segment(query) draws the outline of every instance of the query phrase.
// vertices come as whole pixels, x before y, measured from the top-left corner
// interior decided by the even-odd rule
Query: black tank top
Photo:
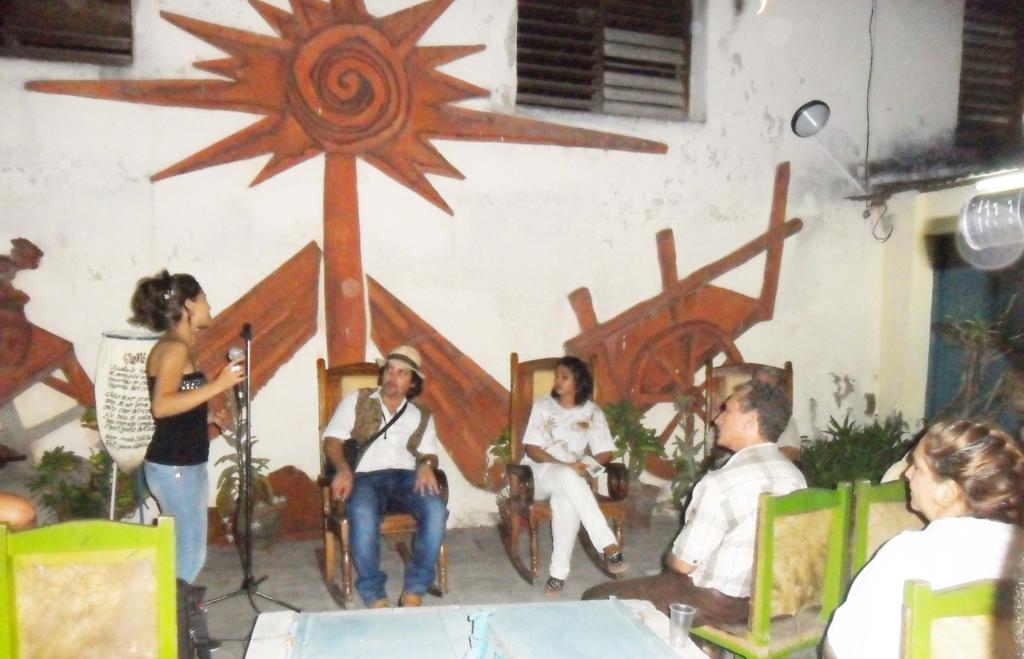
[[[196,407],[180,414],[162,418],[155,418],[155,431],[146,453],[146,460],[159,464],[179,466],[195,465],[207,462],[209,454],[209,441],[207,431],[207,403],[205,402]],[[205,376],[201,371],[183,375],[178,391],[185,391],[199,388],[207,382]],[[151,401],[155,382],[155,377],[149,375],[148,384]]]

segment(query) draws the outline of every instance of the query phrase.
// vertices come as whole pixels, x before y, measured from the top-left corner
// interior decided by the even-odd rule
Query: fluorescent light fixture
[[[1017,262],[1024,252],[1024,192],[1020,188],[978,195],[970,199],[962,208],[956,239],[957,249],[966,262],[981,270],[995,270],[1007,267]]]
[[[978,181],[975,186],[975,189],[980,192],[997,192],[1017,188],[1024,188],[1024,171],[1016,170],[998,175],[985,178]]]

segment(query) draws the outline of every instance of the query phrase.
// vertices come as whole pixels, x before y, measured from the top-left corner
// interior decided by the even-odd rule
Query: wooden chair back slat
[[[804,489],[782,496],[761,495],[751,600],[750,635],[757,643],[768,643],[772,635],[772,619],[780,616],[795,616],[806,610],[814,610],[821,621],[826,621],[839,603],[845,584],[845,573],[850,511],[850,485],[843,482],[836,490]]]
[[[177,657],[177,636],[174,519],[162,516],[155,527],[102,520],[83,520],[12,533],[0,523],[0,657],[67,656],[99,656],[124,656],[125,648],[138,648],[139,655],[170,659]],[[82,610],[90,611],[88,616],[80,616]]]
[[[536,359],[520,362],[517,353],[513,352],[510,357],[511,375],[510,406],[510,430],[512,463],[517,465],[524,455],[522,441],[533,404],[539,398],[550,393],[554,377],[554,371],[560,357]]]
[[[904,530],[916,530],[924,527],[924,521],[909,509],[907,483],[902,480],[875,485],[868,481],[858,481],[854,486],[854,502],[853,527],[848,575],[853,578],[881,545]]]
[[[792,363],[787,361],[782,368],[750,362],[730,364],[709,368],[706,401],[708,418],[714,418],[721,409],[727,399],[733,392],[736,387],[750,380],[761,371],[770,374],[785,391],[791,402],[793,398],[793,374]]]
[[[1017,651],[1014,635],[1013,580],[985,580],[939,590],[932,590],[928,583],[920,580],[908,580],[904,586],[903,623],[900,656],[905,659],[949,659],[967,657],[978,659],[998,659],[1015,656]]]
[[[374,362],[362,362],[327,368],[325,360],[321,358],[317,360],[319,425],[318,444],[320,446],[321,472],[325,464],[326,457],[323,453],[321,438],[324,431],[338,405],[344,397],[353,391],[364,388],[376,388],[380,370]]]

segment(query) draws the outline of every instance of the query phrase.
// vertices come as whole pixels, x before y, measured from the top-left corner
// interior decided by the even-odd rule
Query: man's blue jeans
[[[379,570],[380,548],[379,526],[385,512],[409,512],[416,519],[418,528],[414,539],[411,559],[406,567],[403,592],[423,595],[435,579],[436,563],[444,535],[448,512],[442,498],[436,494],[420,495],[414,491],[416,476],[414,470],[386,469],[355,474],[353,491],[347,503],[347,512],[351,526],[351,543],[353,560],[357,575],[355,586],[364,603],[369,604],[387,596],[384,586],[387,576]]]
[[[205,562],[207,543],[207,520],[208,484],[207,463],[184,466],[166,465],[144,461],[144,471],[148,487],[156,500],[162,514],[175,517],[176,574],[178,578],[190,583],[194,582]]]

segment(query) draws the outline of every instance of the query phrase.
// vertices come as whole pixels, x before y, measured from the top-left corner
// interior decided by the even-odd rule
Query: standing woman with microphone
[[[198,368],[191,351],[196,332],[211,326],[210,306],[202,289],[194,277],[187,274],[170,274],[163,270],[155,276],[144,278],[138,282],[131,301],[133,315],[130,322],[164,334],[149,352],[146,366],[152,413],[155,421],[155,432],[145,455],[144,470],[148,487],[156,499],[162,514],[175,517],[176,553],[176,572],[179,579],[192,583],[202,568],[206,557],[208,485],[209,424],[223,425],[209,415],[207,403],[216,396],[230,389],[244,379],[243,369],[235,368],[242,359],[231,360],[210,383]]]

